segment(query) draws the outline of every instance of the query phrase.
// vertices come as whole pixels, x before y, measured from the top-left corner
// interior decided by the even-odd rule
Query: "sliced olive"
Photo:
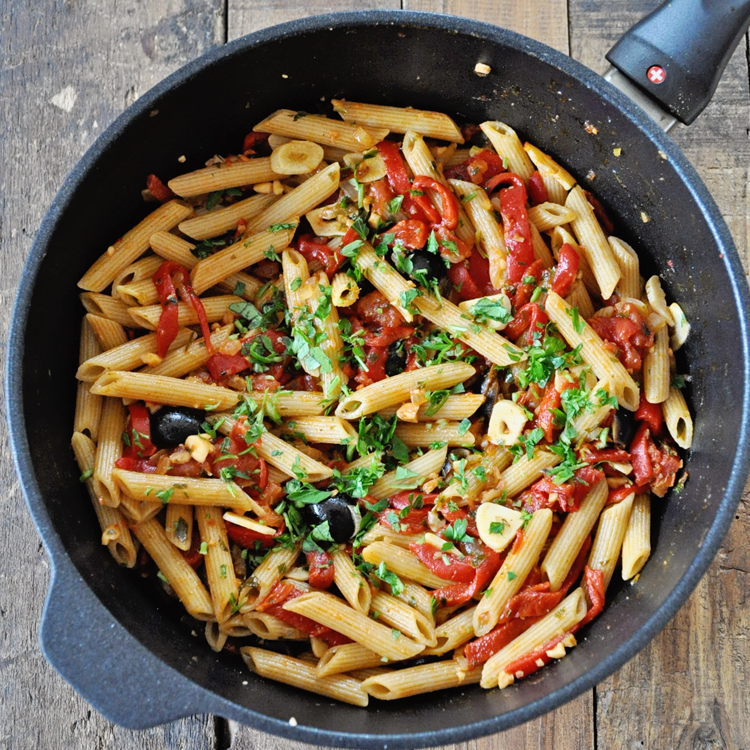
[[[499,395],[500,389],[500,385],[497,375],[497,370],[493,367],[487,373],[480,386],[479,392],[486,397],[483,403],[475,413],[474,417],[489,421],[491,414]]]
[[[183,444],[190,435],[198,434],[202,431],[201,426],[205,418],[205,411],[183,407],[172,407],[166,406],[150,416],[151,437],[152,441],[158,448],[173,448]]]
[[[407,358],[404,339],[392,343],[389,347],[385,368],[385,374],[389,377],[402,373],[405,368]]]
[[[412,269],[410,276],[417,281],[439,281],[446,273],[446,266],[441,256],[424,250],[415,250],[407,255],[406,258],[411,261]]]
[[[636,426],[633,413],[624,409],[620,409],[615,412],[612,424],[612,439],[616,446],[620,448],[628,449],[636,432]]]
[[[319,503],[305,506],[303,510],[303,517],[309,525],[316,526],[328,521],[330,534],[336,543],[343,543],[349,540],[356,532],[354,508],[347,503],[348,496],[341,494],[327,499]]]

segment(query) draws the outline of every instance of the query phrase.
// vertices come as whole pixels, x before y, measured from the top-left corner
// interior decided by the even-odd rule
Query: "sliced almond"
[[[520,511],[487,501],[478,507],[476,515],[476,522],[479,535],[482,541],[488,546],[498,552],[504,550],[512,541],[523,524],[523,516]]]
[[[313,172],[320,164],[324,157],[323,148],[318,144],[308,141],[291,140],[275,149],[271,155],[271,167],[273,171],[279,174],[293,175],[306,174]]]

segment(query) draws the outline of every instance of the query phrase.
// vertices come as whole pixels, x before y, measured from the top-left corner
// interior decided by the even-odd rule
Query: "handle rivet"
[[[666,78],[666,72],[663,67],[657,65],[653,65],[648,69],[647,73],[647,77],[650,82],[654,84],[659,84],[663,83]]]

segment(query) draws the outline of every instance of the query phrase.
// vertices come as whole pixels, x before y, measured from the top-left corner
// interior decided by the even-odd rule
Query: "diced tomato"
[[[115,461],[115,467],[128,471],[132,471],[151,474],[156,473],[157,467],[146,459],[140,459],[124,456]]]
[[[229,539],[244,548],[249,549],[257,547],[266,548],[272,547],[276,544],[277,538],[284,532],[284,525],[276,529],[274,535],[263,534],[233,523],[226,520],[226,528]]]
[[[634,373],[642,368],[642,361],[648,351],[654,344],[653,334],[634,305],[627,303],[618,303],[615,307],[617,313],[612,317],[592,317],[587,322],[602,339],[615,345],[615,353],[626,368]]]
[[[396,494],[389,499],[389,508],[379,513],[379,520],[387,526],[404,534],[414,534],[423,533],[428,530],[427,520],[428,514],[428,506],[433,505],[437,494],[425,494],[420,492],[407,490]],[[406,509],[410,509],[405,516],[400,515]],[[421,507],[412,507],[417,504]]]
[[[214,380],[218,382],[227,377],[237,374],[251,367],[248,361],[244,356],[238,355],[230,355],[219,352],[215,352],[206,362],[206,366]]]
[[[435,235],[438,241],[440,256],[452,264],[458,263],[468,258],[472,255],[473,244],[469,244],[458,237],[454,232],[443,226],[434,226]]]
[[[391,305],[385,296],[380,292],[376,290],[366,295],[357,302],[356,310],[357,314],[363,323],[376,325],[381,328],[395,328],[404,324],[404,319],[395,307]]]
[[[280,265],[277,261],[269,259],[264,259],[252,265],[252,274],[263,281],[269,281],[277,278],[281,270]]]
[[[148,410],[142,402],[134,402],[128,406],[129,416],[126,432],[130,445],[125,447],[122,456],[137,459],[143,459],[153,455],[157,450],[151,441],[150,418]]]
[[[570,244],[564,243],[560,250],[558,262],[552,282],[552,290],[562,297],[568,296],[575,281],[579,266],[580,260],[578,253]]]
[[[637,485],[642,487],[647,485],[653,479],[654,473],[649,449],[650,437],[650,430],[647,423],[642,423],[639,428],[630,446],[630,456],[635,480]]]
[[[356,382],[362,386],[366,386],[382,380],[386,378],[385,366],[387,359],[388,352],[387,348],[369,346],[365,348],[365,358],[366,368],[360,367],[359,371],[355,377]]]
[[[367,188],[368,192],[368,196],[372,199],[374,211],[380,216],[385,218],[389,215],[387,204],[394,198],[394,194],[390,187],[386,178],[383,178],[368,184]]]
[[[539,171],[534,171],[529,179],[528,191],[529,195],[529,202],[533,207],[549,200],[548,192],[541,175]]]
[[[283,604],[302,595],[302,591],[289,582],[277,582],[264,600],[256,605],[256,611],[265,612],[312,636],[318,636],[330,632],[330,629],[302,615],[285,610]]]
[[[484,149],[469,157],[465,162],[447,169],[445,175],[447,179],[459,179],[472,182],[476,185],[481,185],[500,173],[506,171],[503,165],[503,159],[495,153]]]
[[[172,190],[167,186],[154,174],[150,174],[147,178],[146,185],[147,188],[158,202],[164,203],[176,197]]]
[[[464,263],[452,264],[448,271],[448,277],[458,292],[459,297],[464,300],[470,300],[485,296],[472,278],[471,272],[468,266]]]
[[[556,484],[552,479],[545,477],[539,480],[528,490],[522,496],[522,507],[526,510],[532,512],[544,507],[554,508],[558,505],[562,512],[576,512],[580,507],[581,502],[593,485],[604,479],[604,472],[587,466],[575,471],[574,477],[571,482]]]
[[[294,391],[304,391],[311,392],[317,390],[317,383],[314,377],[306,374],[305,375],[301,375],[287,383],[288,389]]]
[[[414,248],[418,249],[424,246],[428,237],[428,231],[426,225],[421,221],[413,219],[407,219],[399,222],[387,231],[394,236],[394,240],[399,241],[408,248]]]
[[[365,344],[369,346],[380,347],[388,347],[394,342],[411,337],[414,332],[413,328],[406,326],[400,326],[393,328],[383,328],[379,333],[366,332],[364,340]]]
[[[654,436],[661,436],[663,425],[663,412],[661,404],[653,404],[647,401],[644,393],[641,390],[639,406],[634,414],[634,420],[645,422]]]
[[[459,508],[453,511],[443,508],[441,511],[444,518],[450,523],[454,523],[458,520],[466,521],[467,525],[466,530],[467,534],[468,534],[476,539],[479,535],[476,523],[476,513],[467,511],[465,508]]]
[[[631,444],[630,449],[631,462],[636,483],[640,487],[649,486],[652,492],[659,497],[663,497],[669,488],[674,485],[676,478],[676,473],[682,466],[682,462],[671,447],[663,443],[659,445],[653,440],[647,422],[642,422]]]
[[[245,136],[243,144],[243,154],[247,154],[247,152],[255,153],[260,149],[267,146],[269,135],[268,133],[256,132],[252,131]]]
[[[556,423],[556,418],[552,410],[561,410],[561,395],[555,387],[553,378],[551,379],[546,388],[544,396],[537,412],[535,423],[537,427],[542,429],[546,440],[551,443],[554,439],[555,429],[560,428]]]
[[[331,555],[327,552],[312,551],[314,552],[305,552],[309,568],[309,583],[313,588],[322,589],[328,589],[333,584],[335,572],[334,561]]]
[[[299,238],[297,248],[298,250],[308,262],[315,260],[319,261],[330,280],[346,259],[337,249],[333,249],[328,246],[328,241],[324,238],[314,237],[310,235],[304,235]]]

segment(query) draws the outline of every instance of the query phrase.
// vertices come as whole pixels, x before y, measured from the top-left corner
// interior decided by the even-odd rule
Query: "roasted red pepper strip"
[[[575,281],[579,266],[580,260],[578,253],[570,244],[564,243],[560,250],[558,262],[552,283],[552,290],[562,297],[567,296],[570,292]]]
[[[661,434],[663,425],[663,413],[661,404],[653,404],[647,401],[643,392],[641,392],[639,405],[634,414],[635,421],[641,421],[646,423],[653,434],[657,436]]]
[[[653,479],[654,475],[653,467],[649,450],[650,436],[650,430],[648,424],[644,422],[640,426],[630,446],[630,457],[636,484],[641,487],[646,486]]]
[[[636,491],[636,488],[632,485],[628,485],[623,487],[612,489],[609,491],[606,505],[611,505],[620,502],[625,499]]]
[[[410,543],[409,548],[430,571],[444,580],[459,583],[468,583],[474,581],[476,569],[471,564],[468,557],[462,559],[450,554],[445,554],[445,561],[441,552],[432,545],[427,543],[420,544],[416,543]]]
[[[151,441],[150,420],[149,413],[144,404],[140,402],[136,402],[128,406],[130,417],[126,432],[130,445],[125,448],[123,452],[124,457],[143,459],[153,455],[157,450]]]
[[[210,331],[204,307],[189,282],[189,272],[181,265],[173,261],[165,261],[154,274],[153,277],[162,307],[162,311],[157,328],[157,352],[159,357],[164,357],[177,334],[179,326],[178,319],[178,306],[177,291],[184,302],[192,306],[198,318],[205,342],[205,346],[209,355],[213,354],[213,348],[210,337]]]
[[[592,605],[588,610],[586,615],[576,627],[573,632],[588,623],[602,611],[605,603],[605,588],[603,575],[603,571],[599,570],[593,570],[586,565],[582,582],[582,586],[585,590],[588,598]]]
[[[288,582],[277,582],[271,590],[268,596],[256,606],[257,611],[267,613],[312,636],[318,636],[330,632],[329,628],[301,615],[286,610],[282,607],[285,602],[298,597],[304,593]]]
[[[554,380],[551,380],[546,387],[545,393],[538,410],[535,422],[537,427],[543,430],[545,439],[549,442],[553,442],[555,429],[559,429],[553,410],[559,410],[561,407],[561,395],[555,387]]]
[[[526,344],[531,345],[534,340],[534,335],[542,336],[549,319],[546,313],[538,303],[528,303],[518,310],[513,319],[504,330],[504,335],[514,341],[518,341],[525,330],[526,332]]]
[[[414,219],[409,219],[398,222],[387,232],[394,235],[394,240],[402,242],[406,247],[418,249],[424,247],[428,237],[428,229],[424,222]]]
[[[216,352],[206,361],[206,366],[215,381],[219,381],[227,377],[237,374],[250,367],[248,360],[241,355],[232,355]]]
[[[328,245],[327,240],[309,235],[304,235],[299,238],[297,250],[309,261],[318,260],[323,266],[324,269],[330,280],[346,259],[337,249],[331,249]],[[346,245],[342,243],[342,248]]]
[[[529,618],[524,620],[518,619],[513,619],[498,625],[489,633],[476,639],[465,646],[464,653],[469,662],[469,666],[473,668],[485,662],[491,657],[528,629],[541,618]]]
[[[314,551],[305,553],[309,568],[309,582],[312,587],[319,589],[327,589],[333,584],[335,572],[333,557],[327,552]]]
[[[533,207],[549,200],[548,192],[541,175],[539,171],[534,171],[529,179],[529,187],[528,191],[529,195],[529,202]]]
[[[181,552],[184,559],[193,569],[197,569],[203,561],[203,557],[200,553],[201,540],[197,524],[194,523],[191,536],[191,544],[189,549]]]
[[[413,188],[417,190],[432,190],[440,195],[441,205],[441,218],[440,225],[450,230],[454,230],[458,224],[458,202],[455,195],[443,184],[428,176],[424,175],[414,177]]]
[[[251,549],[257,546],[264,548],[275,546],[278,537],[283,533],[285,526],[283,525],[276,530],[274,535],[263,534],[233,523],[226,521],[227,534],[230,540],[242,547],[247,549]]]
[[[522,181],[518,176],[512,173],[503,173],[493,178],[487,183],[489,191],[501,184],[508,184],[512,185],[500,193],[501,214],[503,219],[504,235],[508,255],[507,262],[507,279],[510,284],[519,284],[534,261],[534,257],[529,220],[526,208],[526,191]]]
[[[477,594],[482,591],[495,575],[501,564],[501,559],[497,552],[485,546],[483,549],[484,559],[476,570],[474,580],[468,583],[457,583],[451,586],[447,586],[436,589],[432,592],[439,606],[458,606],[467,602]]]
[[[157,201],[164,203],[176,197],[172,190],[167,186],[154,174],[148,175],[146,184],[148,189]]]

